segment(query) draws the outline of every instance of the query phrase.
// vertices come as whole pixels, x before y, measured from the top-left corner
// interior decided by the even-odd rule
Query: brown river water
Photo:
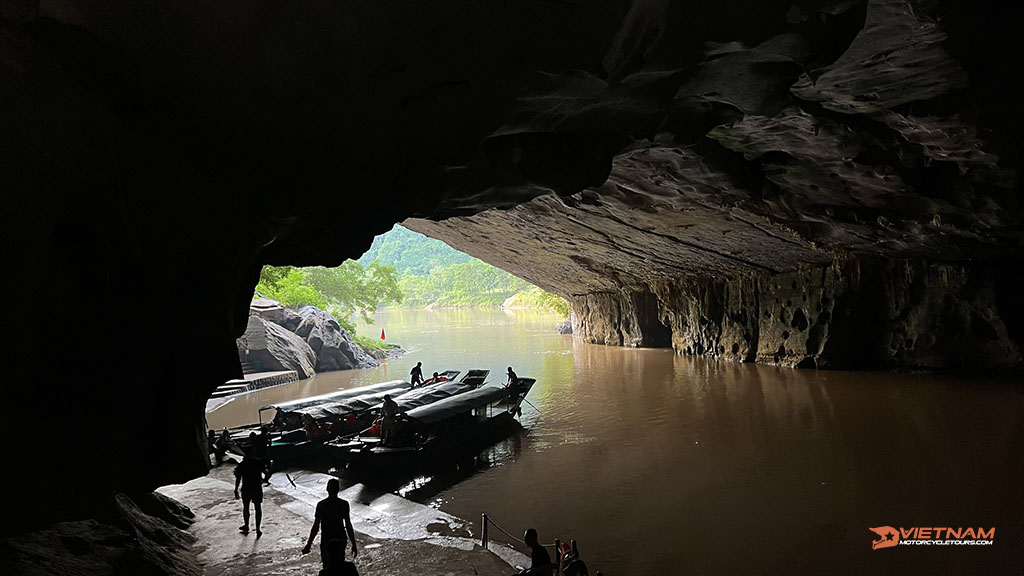
[[[278,401],[407,376],[412,365],[422,360],[425,374],[446,369],[491,369],[491,382],[504,382],[504,369],[511,364],[520,376],[538,379],[523,413],[524,430],[485,451],[384,483],[388,489],[472,521],[485,512],[497,525],[519,537],[527,526],[537,527],[543,541],[576,539],[592,574],[601,569],[606,576],[698,574],[1024,574],[1024,381],[927,375],[795,370],[677,356],[670,350],[626,349],[585,344],[554,332],[557,316],[527,311],[473,310],[391,310],[380,312],[366,334],[386,329],[387,339],[411,352],[376,369],[326,373],[296,383],[242,395],[207,415],[213,428],[255,422],[258,407]],[[902,545],[872,551],[873,526],[910,527],[996,528],[990,545]],[[511,541],[492,526],[491,539]]]

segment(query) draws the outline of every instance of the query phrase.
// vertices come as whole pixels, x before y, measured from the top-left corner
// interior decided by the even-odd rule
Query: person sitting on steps
[[[553,569],[551,558],[546,548],[539,543],[537,529],[530,528],[525,531],[524,540],[531,550],[531,563],[530,567],[519,572],[517,576],[551,576]]]

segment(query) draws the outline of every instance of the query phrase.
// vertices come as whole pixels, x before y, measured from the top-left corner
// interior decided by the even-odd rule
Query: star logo
[[[878,539],[872,541],[872,549],[875,550],[895,546],[899,544],[899,533],[895,528],[888,526],[880,526],[882,527],[868,528],[878,536]]]

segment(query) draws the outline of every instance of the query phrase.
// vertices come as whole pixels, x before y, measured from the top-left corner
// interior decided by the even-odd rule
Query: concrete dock
[[[287,371],[278,371],[256,372],[245,374],[243,378],[230,380],[216,389],[211,395],[211,400],[251,391],[298,381],[299,377],[296,371],[289,370]]]
[[[264,488],[262,538],[256,539],[253,519],[249,535],[243,535],[237,530],[241,523],[241,503],[233,498],[233,465],[224,465],[215,469],[207,476],[185,484],[160,488],[161,492],[189,506],[198,518],[189,531],[197,537],[196,550],[208,576],[316,574],[320,568],[318,540],[310,554],[302,555],[301,550],[311,529],[316,502],[326,496],[325,486],[330,475],[304,472],[274,473],[272,485]],[[476,528],[466,521],[388,493],[380,493],[360,484],[346,488],[340,495],[350,502],[359,553],[355,562],[361,576],[395,576],[413,574],[424,576],[507,576],[515,573],[514,565],[529,565],[527,557],[509,548],[503,548],[498,555],[481,547]],[[350,548],[346,557],[351,560]]]

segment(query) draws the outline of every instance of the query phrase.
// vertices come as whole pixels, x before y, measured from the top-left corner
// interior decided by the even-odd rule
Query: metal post
[[[560,539],[556,538],[554,542],[555,552],[556,574],[562,574],[561,563],[561,543]]]
[[[483,513],[481,523],[482,545],[486,550],[488,547],[489,540],[488,533],[488,518],[486,514],[487,513]]]

